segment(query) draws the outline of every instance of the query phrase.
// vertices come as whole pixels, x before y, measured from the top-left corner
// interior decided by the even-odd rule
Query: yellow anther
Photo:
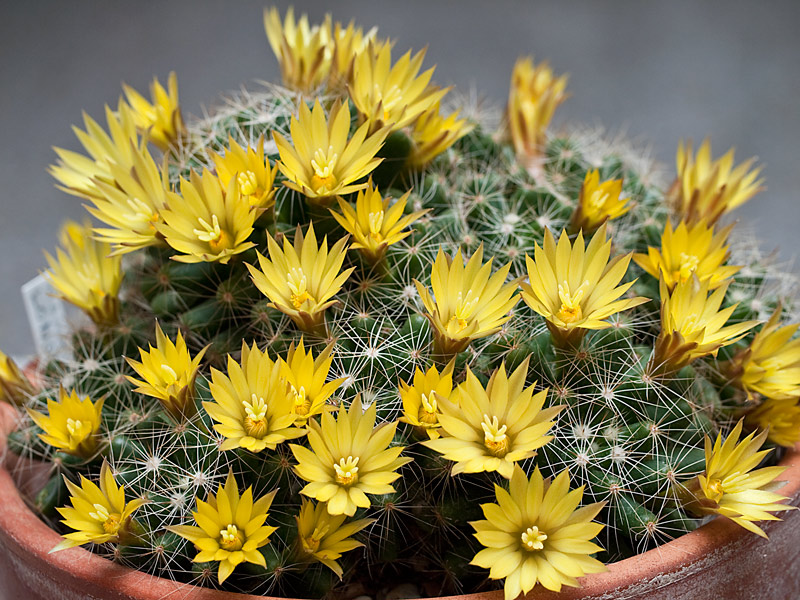
[[[489,415],[484,414],[484,419],[481,425],[485,435],[484,444],[491,454],[500,458],[504,457],[509,451],[509,439],[506,433],[508,428],[505,424],[501,426],[497,416],[494,416],[490,419]]]
[[[677,273],[681,282],[687,281],[696,270],[699,265],[699,260],[697,256],[687,254],[682,252],[680,255],[680,261],[679,268]]]
[[[237,181],[240,193],[243,196],[248,196],[256,194],[258,191],[258,182],[256,174],[249,170],[237,173]]]
[[[219,542],[220,548],[229,551],[236,551],[241,550],[244,542],[244,536],[242,532],[238,530],[237,526],[233,524],[229,524],[225,529],[220,530],[220,537]]]
[[[521,535],[522,547],[529,551],[543,550],[544,546],[543,542],[549,537],[544,532],[540,531],[537,526],[533,526],[526,529]]]
[[[585,294],[585,287],[588,287],[589,282],[585,281],[574,293],[570,293],[569,286],[565,280],[562,284],[559,284],[558,289],[559,298],[562,303],[560,308],[556,316],[565,323],[569,324],[581,320],[583,317],[582,309],[580,304]]]
[[[305,302],[316,302],[307,289],[307,279],[302,268],[292,268],[288,275],[287,284],[291,293],[291,301],[295,309],[299,309]]]
[[[370,232],[370,236],[376,241],[381,241],[383,237],[381,232],[384,218],[384,211],[381,210],[377,212],[371,212],[368,216]]]
[[[342,485],[348,486],[356,482],[358,478],[358,467],[359,457],[348,456],[346,460],[343,458],[333,465],[336,475],[336,482]]]
[[[246,416],[244,420],[244,427],[245,431],[248,435],[258,439],[263,437],[267,433],[268,427],[266,416],[268,408],[264,399],[253,393],[251,396],[251,402],[243,401]]]
[[[301,543],[303,551],[308,554],[313,554],[318,550],[322,540],[331,527],[328,525],[324,525],[320,527],[316,527],[310,536],[301,538]]]
[[[327,154],[321,149],[317,150],[311,163],[314,173],[311,179],[312,186],[317,193],[329,191],[333,189],[338,182],[337,178],[334,173],[335,166],[338,160],[338,154],[334,152],[333,146],[329,146]]]

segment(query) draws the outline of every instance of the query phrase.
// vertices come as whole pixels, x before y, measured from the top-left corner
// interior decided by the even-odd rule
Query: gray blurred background
[[[511,66],[518,55],[532,53],[539,59],[547,57],[558,72],[569,72],[572,97],[559,109],[556,120],[599,124],[641,140],[672,173],[675,149],[680,138],[712,136],[715,156],[735,144],[739,160],[755,155],[764,163],[768,189],[738,213],[742,220],[753,223],[767,251],[779,246],[781,259],[788,260],[800,251],[800,159],[800,34],[800,4],[797,0],[752,2],[732,1],[534,1],[340,0],[336,2],[294,2],[295,8],[319,21],[327,10],[339,21],[355,20],[366,28],[377,25],[381,35],[397,39],[396,50],[429,46],[426,65],[438,64],[435,81],[479,90],[486,98],[500,104],[506,95]],[[122,80],[144,92],[154,74],[163,80],[171,69],[177,71],[184,115],[198,114],[225,92],[257,79],[278,80],[279,72],[263,32],[262,15],[265,1],[88,1],[2,0],[0,11],[0,132],[0,278],[5,292],[0,313],[0,348],[12,355],[32,353],[32,342],[18,288],[44,266],[41,249],[52,249],[61,220],[83,216],[80,200],[57,191],[45,169],[55,158],[50,146],[80,149],[69,125],[81,123],[81,109],[102,121],[104,103],[116,104]],[[283,12],[288,2],[277,2]]]

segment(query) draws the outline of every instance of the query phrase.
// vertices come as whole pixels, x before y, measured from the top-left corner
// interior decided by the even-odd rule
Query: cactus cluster
[[[137,131],[165,150],[151,170],[136,164],[127,178],[115,171],[126,158],[97,159],[88,186],[64,185],[89,199],[150,190],[145,172],[163,179],[164,223],[121,243],[106,226],[95,229],[97,239],[122,256],[123,283],[113,302],[104,299],[69,341],[75,359],[42,363],[37,381],[12,388],[13,374],[1,371],[4,395],[27,409],[9,440],[10,451],[52,463],[52,478],[33,501],[40,514],[54,524],[82,481],[112,476],[128,498],[142,499],[124,532],[93,547],[121,563],[159,576],[250,593],[303,597],[378,592],[414,580],[420,594],[437,596],[493,588],[475,559],[482,546],[473,526],[509,479],[512,468],[466,468],[437,442],[453,437],[445,419],[436,434],[419,411],[411,414],[404,394],[432,367],[455,386],[487,386],[523,368],[525,383],[543,396],[543,420],[553,422],[514,464],[554,481],[567,468],[572,488],[583,487],[583,503],[598,503],[597,560],[606,563],[644,552],[699,525],[685,492],[708,468],[707,436],[724,435],[754,406],[763,407],[758,422],[745,418],[746,426],[764,428],[766,394],[743,385],[754,321],[792,313],[792,283],[734,232],[720,262],[744,266],[721,291],[723,307],[735,306],[721,324],[739,328],[707,351],[677,356],[675,339],[665,339],[664,300],[679,294],[635,263],[619,275],[621,305],[593,327],[570,329],[581,292],[567,291],[558,317],[543,317],[530,278],[534,253],[563,231],[575,248],[595,235],[610,237],[612,258],[659,248],[670,217],[682,218],[679,196],[640,154],[593,131],[544,135],[548,114],[519,142],[526,115],[510,115],[512,143],[488,124],[497,116],[460,105],[466,118],[434,155],[419,132],[437,118],[442,91],[426,81],[405,107],[371,107],[359,79],[391,48],[351,27],[284,25],[268,11],[266,32],[285,41],[276,45],[286,84],[237,94],[204,118],[183,122],[179,112],[162,111]],[[369,419],[372,410],[379,425],[373,438],[394,427],[381,450],[394,456],[364,505],[324,512],[336,499],[308,488],[312,469],[299,464],[341,420]],[[375,141],[380,164],[356,175],[354,189],[336,193],[338,205],[318,193],[339,184],[331,155],[315,157],[332,165],[303,185],[283,150],[292,144],[300,152],[299,109],[333,116],[347,113],[346,138]],[[443,325],[426,303],[445,301],[425,294],[437,285],[437,259],[444,267],[477,255],[512,288],[489,333],[458,336],[469,319],[467,297]],[[303,312],[316,292],[298,274],[286,309],[269,292],[269,270],[282,246],[313,235],[317,244],[345,254],[335,271],[346,274],[321,314]],[[314,393],[281,375],[280,398],[235,398],[249,410],[238,438],[221,398],[228,382],[238,392],[231,362],[247,371],[251,359],[288,370],[310,352],[323,379]],[[382,246],[348,235],[346,208],[371,196],[385,205],[368,216],[386,220],[395,202],[403,205],[395,238]],[[193,230],[199,242],[229,249],[212,257],[181,246],[180,202],[190,203],[190,187],[216,211]],[[244,489],[260,500],[269,533],[225,529],[224,507]],[[72,423],[61,446],[43,434],[60,393],[103,403]],[[515,77],[549,78],[550,95],[531,83],[549,115],[561,101],[566,80],[526,62]],[[225,241],[225,202],[250,197],[249,225],[241,240]],[[222,522],[216,553],[207,551],[193,520],[197,497]],[[220,168],[220,161],[235,149],[257,149],[266,172],[241,167]],[[430,416],[458,411],[460,403],[431,390],[422,400]],[[370,464],[347,459],[333,465],[341,483],[369,471]],[[497,456],[506,430],[485,415],[486,447]],[[356,65],[324,51],[326,35],[354,53]],[[346,543],[323,553],[325,531],[347,528]],[[797,394],[791,389],[789,424],[788,444],[798,439]],[[521,537],[530,549],[541,548],[547,536],[530,527]],[[131,105],[168,106],[168,93],[158,86],[153,105],[137,94]],[[295,402],[293,418],[278,426],[282,402]],[[80,446],[70,444],[94,413],[97,418]],[[275,437],[254,446],[260,428],[277,427]],[[92,213],[109,226],[109,212],[99,199]],[[324,395],[323,406],[299,408],[313,393]],[[700,266],[689,264],[690,282],[702,288]],[[677,334],[685,346],[704,347],[683,329]],[[213,178],[220,204],[209,201],[206,178]],[[124,136],[126,109],[119,109],[117,133]],[[540,572],[539,582],[552,589],[571,581],[553,582]],[[425,99],[437,112],[411,114]],[[601,209],[608,195],[628,201]],[[508,300],[521,283],[525,302]],[[514,100],[508,110],[524,112],[526,103]],[[414,70],[406,56],[395,66]],[[696,197],[691,212],[704,215]],[[194,359],[183,371],[174,363]],[[164,371],[148,379],[148,368]]]

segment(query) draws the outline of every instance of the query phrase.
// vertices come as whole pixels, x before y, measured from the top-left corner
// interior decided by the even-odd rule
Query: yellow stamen
[[[558,288],[559,297],[562,303],[560,308],[556,316],[567,325],[581,320],[583,317],[582,309],[580,304],[585,294],[585,287],[588,287],[589,283],[587,280],[571,295],[568,284],[565,280]]]
[[[421,401],[422,401],[418,416],[419,422],[423,425],[434,425],[438,424],[438,405],[434,393],[429,394],[431,395],[421,394]]]
[[[307,396],[306,391],[304,386],[300,386],[299,390],[292,386],[290,392],[294,397],[294,412],[301,416],[307,415],[310,409],[310,400]]]
[[[200,241],[208,243],[213,251],[216,252],[230,247],[229,240],[229,236],[221,229],[217,215],[212,215],[212,223],[210,224],[202,218],[198,217],[198,221],[203,229],[194,229],[193,232]]]
[[[699,260],[697,256],[687,254],[682,252],[680,255],[680,264],[677,273],[678,276],[682,282],[688,280],[696,270],[699,264]]]
[[[494,416],[490,419],[488,415],[484,414],[484,419],[481,425],[485,435],[484,444],[491,454],[500,458],[504,457],[509,451],[509,439],[506,433],[508,428],[505,424],[500,427],[498,417]]]
[[[308,554],[313,554],[318,550],[322,540],[331,527],[328,525],[324,525],[320,527],[316,527],[310,536],[300,538],[303,551]]]
[[[333,146],[329,146],[327,154],[321,149],[317,150],[311,163],[314,170],[314,174],[311,179],[311,183],[313,188],[316,193],[322,193],[332,190],[338,182],[338,180],[334,173],[335,166],[338,160],[338,154],[334,152]]]
[[[307,279],[301,268],[293,268],[288,275],[287,284],[291,293],[291,301],[295,309],[299,309],[305,302],[315,303],[314,299],[307,289]]]
[[[231,552],[241,550],[244,542],[244,536],[242,532],[238,530],[237,526],[229,523],[225,529],[220,530],[220,538],[219,542],[220,548]]]
[[[251,396],[251,402],[243,401],[243,404],[246,416],[243,423],[245,431],[248,435],[258,439],[262,438],[267,433],[268,425],[266,418],[267,409],[267,405],[264,399],[253,393]]]
[[[348,486],[357,482],[358,478],[358,467],[359,457],[348,456],[346,460],[343,458],[333,465],[336,475],[336,482],[344,486]]]
[[[381,233],[384,217],[384,211],[380,209],[377,213],[373,212],[369,213],[368,217],[369,221],[370,235],[372,239],[379,242],[382,241],[383,237]]]
[[[526,529],[521,535],[522,546],[525,550],[530,551],[542,550],[544,546],[543,542],[549,537],[543,532],[541,532],[537,526],[533,526]]]
[[[166,385],[171,385],[177,382],[178,376],[175,370],[166,364],[162,364],[161,367],[163,374],[162,376]]]
[[[249,170],[241,172],[237,174],[237,181],[240,193],[243,196],[248,196],[256,194],[258,191],[258,183],[256,174]]]

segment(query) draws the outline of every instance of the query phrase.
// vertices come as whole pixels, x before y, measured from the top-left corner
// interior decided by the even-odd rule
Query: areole
[[[764,529],[771,539],[765,540],[720,517],[691,532],[649,552],[609,565],[608,572],[583,578],[580,590],[567,588],[558,595],[538,587],[526,597],[530,600],[562,599],[607,600],[795,600],[800,589],[800,510],[781,513],[782,521],[764,523]],[[5,460],[0,471],[0,597],[36,600],[106,599],[111,600],[255,600],[263,597],[212,590],[157,577],[123,567],[79,547],[52,554],[47,553],[62,539],[28,508],[9,471]],[[782,491],[794,506],[800,505],[800,449],[799,445],[783,457],[780,464],[787,467],[781,478],[787,482]],[[15,425],[14,408],[0,403],[0,456],[5,456],[5,436]],[[496,591],[449,597],[453,600],[502,600],[503,591]]]

